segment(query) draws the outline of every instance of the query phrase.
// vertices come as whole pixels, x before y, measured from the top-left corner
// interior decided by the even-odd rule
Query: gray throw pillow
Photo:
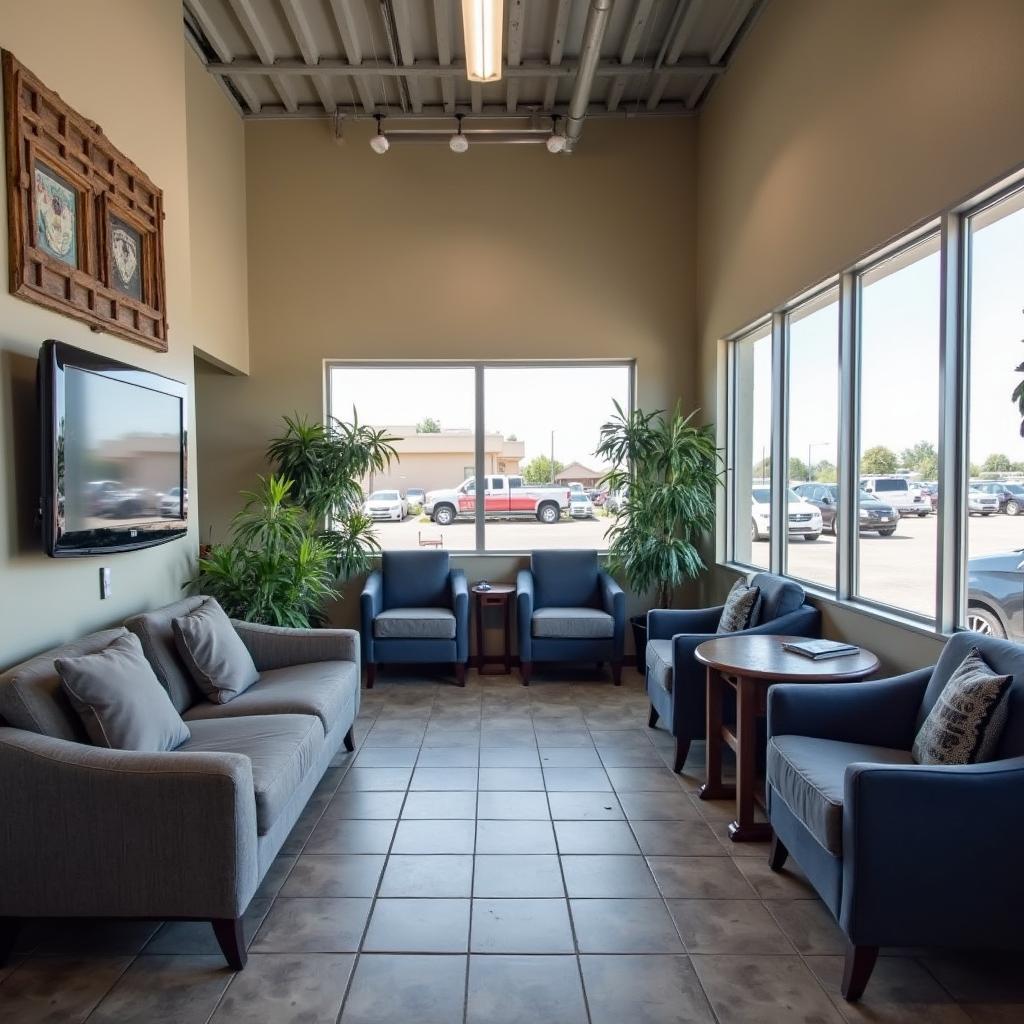
[[[747,629],[753,620],[755,611],[760,595],[760,588],[748,586],[745,580],[740,579],[734,583],[726,599],[716,633],[723,634]]]
[[[140,642],[133,633],[116,639],[102,651],[71,658],[56,658],[55,664],[62,686],[94,745],[113,749],[156,752],[173,750],[190,739],[190,731],[173,705],[143,653]]]
[[[948,680],[921,726],[913,743],[912,754],[915,761],[923,765],[957,765],[979,763],[992,760],[1008,716],[1007,693],[1013,677],[996,675],[976,648],[972,648]]]
[[[252,658],[228,617],[216,600],[208,598],[193,611],[172,621],[176,646],[194,680],[212,702],[221,704],[228,703],[258,680],[259,675]]]

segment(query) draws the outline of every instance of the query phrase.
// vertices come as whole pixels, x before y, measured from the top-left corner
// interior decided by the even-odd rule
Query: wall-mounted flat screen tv
[[[41,507],[46,552],[53,557],[83,556],[148,547],[183,537],[187,530],[187,386],[180,382],[51,340],[42,345],[39,364],[43,489]]]

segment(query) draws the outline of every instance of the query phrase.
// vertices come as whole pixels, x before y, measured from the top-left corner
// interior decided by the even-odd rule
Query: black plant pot
[[[647,613],[631,617],[630,622],[633,633],[636,656],[636,665],[639,671],[644,672],[646,656],[647,632]]]

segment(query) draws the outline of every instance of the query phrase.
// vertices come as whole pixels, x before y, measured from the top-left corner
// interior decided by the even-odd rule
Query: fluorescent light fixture
[[[462,0],[462,4],[467,72],[467,79],[472,82],[498,82],[502,76],[502,46],[503,0]]]

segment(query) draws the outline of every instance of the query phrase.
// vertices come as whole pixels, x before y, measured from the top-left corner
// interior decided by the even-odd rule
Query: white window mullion
[[[839,430],[837,468],[838,496],[837,516],[840,523],[859,524],[859,359],[857,303],[857,282],[854,274],[847,272],[840,276],[839,343]],[[858,530],[854,529],[839,529],[837,540],[837,599],[846,600],[856,593]]]
[[[775,312],[772,317],[772,406],[771,475],[771,518],[769,563],[772,572],[781,574],[785,572],[786,543],[788,535],[788,440],[786,427],[787,421],[788,346],[786,342],[786,322],[784,314]]]

